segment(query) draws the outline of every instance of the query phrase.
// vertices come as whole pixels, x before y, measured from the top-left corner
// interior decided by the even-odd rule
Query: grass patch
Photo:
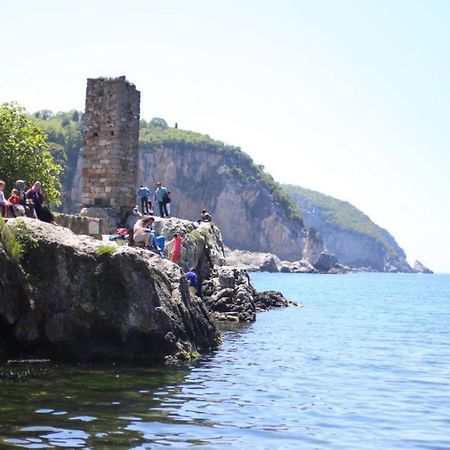
[[[98,246],[96,250],[96,254],[97,256],[101,256],[105,255],[110,256],[114,255],[117,251],[117,247],[109,244],[102,244]]]
[[[5,250],[9,257],[19,262],[23,255],[24,251],[24,247],[19,241],[16,236],[16,230],[9,226],[5,225],[5,222],[2,218],[0,221],[0,238]]]

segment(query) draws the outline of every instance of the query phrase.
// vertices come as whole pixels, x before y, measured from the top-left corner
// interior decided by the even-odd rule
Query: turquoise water
[[[283,274],[254,274],[252,278],[258,289],[279,289],[287,298],[303,303],[304,308],[290,308],[259,314],[256,323],[225,330],[222,348],[206,356],[196,365],[176,368],[154,367],[120,367],[116,365],[81,367],[39,363],[30,365],[19,363],[2,366],[0,374],[0,448],[40,448],[145,449],[158,447],[337,449],[450,449],[450,275],[362,274],[342,276]]]

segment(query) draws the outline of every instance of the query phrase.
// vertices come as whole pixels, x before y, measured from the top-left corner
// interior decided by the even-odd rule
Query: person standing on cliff
[[[158,202],[159,210],[161,218],[162,217],[168,217],[169,215],[167,208],[167,203],[169,203],[170,202],[169,191],[166,187],[165,188],[159,180],[157,183],[157,188],[155,192],[155,201]]]
[[[174,233],[173,238],[173,239],[166,244],[171,247],[170,256],[171,261],[179,265],[180,257],[181,259],[182,243],[183,239],[181,237],[178,233]]]
[[[142,214],[147,215],[149,214],[149,203],[150,191],[148,187],[144,185],[141,185],[138,191],[138,195],[141,201],[141,210]]]

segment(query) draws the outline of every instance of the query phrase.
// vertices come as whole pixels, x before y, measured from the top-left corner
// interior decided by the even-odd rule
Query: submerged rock
[[[121,246],[107,245],[88,236],[75,235],[68,229],[32,219],[9,220],[5,227],[10,228],[22,242],[23,254],[14,260],[0,245],[0,291],[1,295],[0,314],[1,334],[4,350],[9,355],[25,354],[60,359],[83,359],[162,360],[169,355],[187,355],[219,344],[219,333],[206,308],[198,298],[189,296],[187,284],[180,267],[146,250]]]

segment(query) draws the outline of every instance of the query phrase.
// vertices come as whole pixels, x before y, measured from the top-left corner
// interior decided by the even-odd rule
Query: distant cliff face
[[[341,263],[353,267],[363,267],[378,271],[393,272],[410,272],[411,268],[406,261],[406,256],[393,237],[385,230],[378,226],[359,210],[350,204],[319,193],[295,186],[285,186],[293,199],[299,206],[303,215],[305,226],[316,228],[320,233],[327,251],[335,255]]]
[[[306,236],[301,217],[290,217],[285,208],[281,205],[268,185],[238,161],[239,155],[234,155],[227,152],[216,152],[194,146],[178,145],[143,146],[140,151],[139,172],[138,179],[140,183],[149,185],[153,190],[156,181],[160,180],[172,192],[171,214],[191,220],[198,219],[202,208],[206,209],[212,214],[214,222],[221,230],[225,244],[231,248],[270,252],[288,260],[297,260],[302,259]]]

